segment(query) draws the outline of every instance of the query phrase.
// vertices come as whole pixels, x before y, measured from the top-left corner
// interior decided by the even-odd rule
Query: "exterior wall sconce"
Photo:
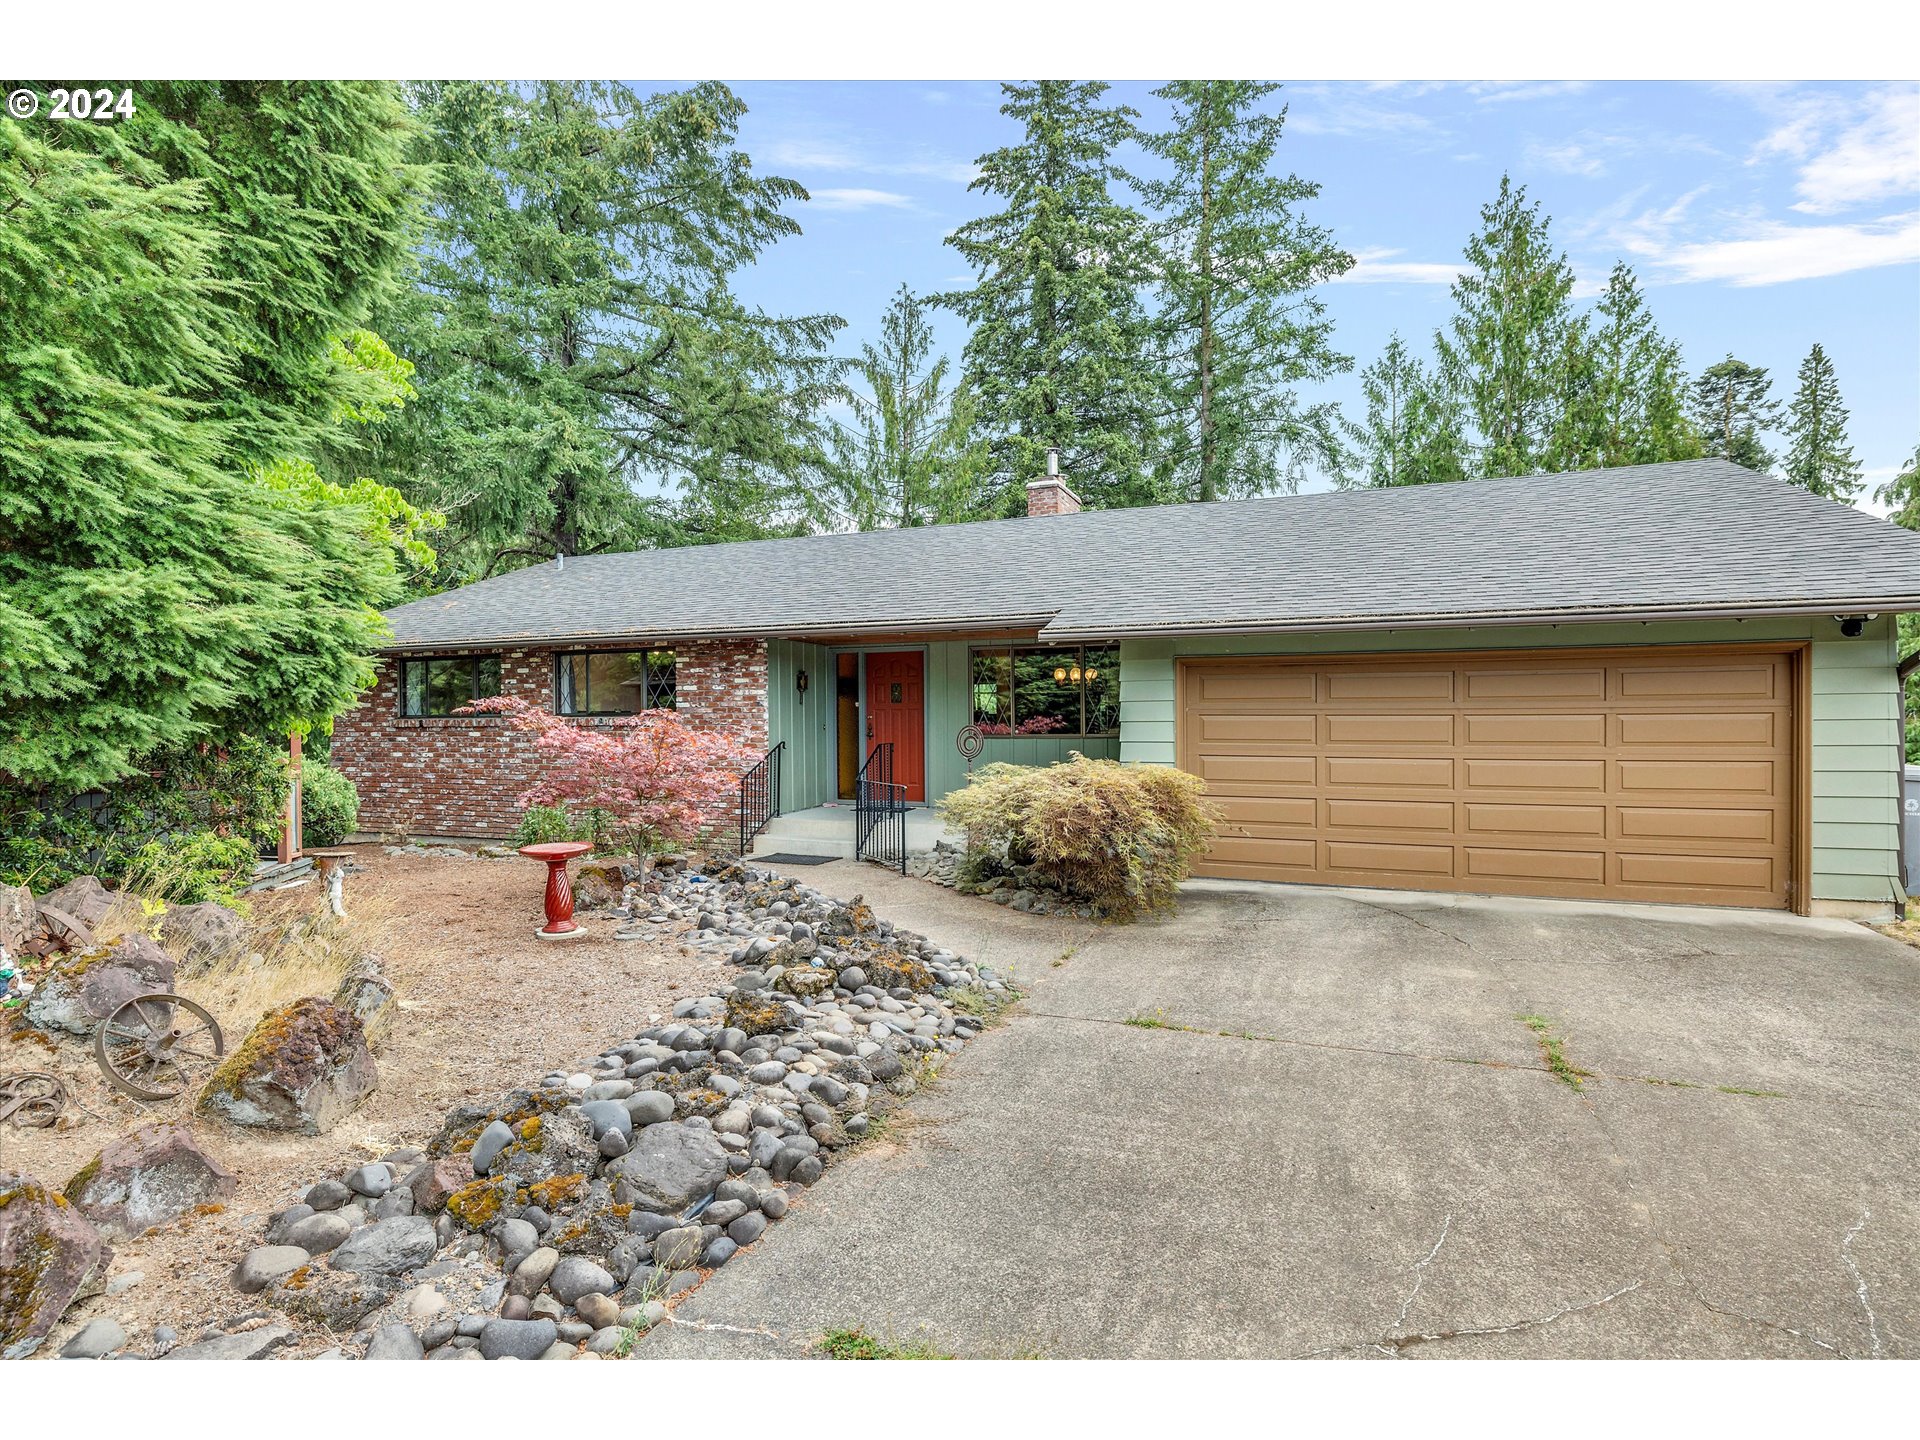
[[[796,672],[795,679],[795,688],[803,704],[804,697],[809,687],[810,681],[807,670],[801,669]]]

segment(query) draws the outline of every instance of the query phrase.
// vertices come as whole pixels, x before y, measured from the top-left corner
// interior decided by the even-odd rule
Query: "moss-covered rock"
[[[774,982],[774,989],[804,999],[810,999],[821,995],[832,989],[834,982],[834,974],[830,969],[808,965],[786,968]]]
[[[132,1239],[153,1226],[163,1225],[233,1193],[237,1180],[203,1151],[187,1127],[161,1124],[144,1127],[110,1144],[67,1183],[64,1196],[106,1234]]]
[[[377,1069],[357,1016],[327,1001],[310,996],[269,1012],[207,1082],[199,1101],[201,1109],[243,1126],[294,1131],[310,1135],[325,1133],[378,1085]]]
[[[153,941],[135,933],[56,959],[38,984],[24,1009],[25,1022],[34,1028],[91,1036],[99,1022],[138,994],[173,991],[175,975],[174,960]]]
[[[740,1029],[750,1036],[775,1034],[789,1027],[790,1020],[784,1001],[778,997],[764,992],[735,991],[727,999],[727,1019],[729,1026]]]
[[[936,982],[930,968],[899,949],[881,949],[864,958],[862,963],[871,983],[884,989],[905,988],[919,994],[930,992]]]
[[[30,1356],[75,1301],[98,1291],[113,1253],[97,1229],[62,1195],[29,1176],[0,1172],[0,1358],[12,1359]]]

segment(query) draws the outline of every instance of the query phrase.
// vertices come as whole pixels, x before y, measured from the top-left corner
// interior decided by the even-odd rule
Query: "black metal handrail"
[[[906,785],[892,782],[893,742],[877,743],[857,773],[855,789],[856,858],[870,860],[906,872]]]
[[[754,766],[742,775],[739,788],[740,855],[744,858],[751,842],[781,811],[781,762],[786,743],[782,741],[773,746]]]

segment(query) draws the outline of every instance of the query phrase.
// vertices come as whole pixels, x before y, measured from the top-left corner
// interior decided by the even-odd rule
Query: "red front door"
[[[866,656],[866,737],[862,753],[863,762],[877,744],[892,742],[892,781],[903,786],[906,801],[925,802],[924,749],[924,656],[921,651],[870,653]]]

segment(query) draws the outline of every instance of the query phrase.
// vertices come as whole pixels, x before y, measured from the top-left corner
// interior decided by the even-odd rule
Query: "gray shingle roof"
[[[1353,491],[583,557],[528,568],[391,610],[392,650],[522,643],[1030,627],[1057,638],[1693,615],[1920,610],[1920,536],[1724,461],[1710,460],[1409,488]]]

